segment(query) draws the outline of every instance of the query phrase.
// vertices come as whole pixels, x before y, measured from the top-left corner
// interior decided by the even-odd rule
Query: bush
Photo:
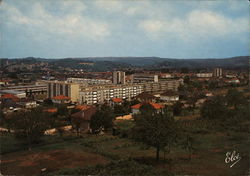
[[[124,121],[118,122],[116,124],[116,133],[119,137],[124,138],[130,138],[131,136],[131,130],[134,126],[135,125],[133,121],[125,120]]]

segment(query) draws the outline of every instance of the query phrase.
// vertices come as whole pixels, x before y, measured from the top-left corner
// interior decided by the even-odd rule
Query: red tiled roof
[[[78,105],[74,108],[76,109],[83,110],[85,110],[91,107],[92,106],[84,105]]]
[[[17,101],[21,99],[16,96],[12,94],[4,94],[0,97],[3,99],[12,99],[13,101]]]
[[[54,97],[51,99],[58,100],[70,100],[70,97],[68,97],[63,95],[59,95]]]
[[[147,103],[149,104],[155,109],[161,109],[164,107],[162,105],[155,103],[149,102],[151,103]],[[132,109],[140,109],[143,104],[141,103],[131,106]]]
[[[118,103],[122,102],[122,99],[120,98],[112,98],[111,100],[114,102]]]
[[[142,104],[141,103],[131,106],[132,109],[139,109],[140,108]]]
[[[77,112],[71,115],[71,119],[72,117],[74,121],[76,119],[81,119],[86,121],[90,121],[92,116],[96,113],[96,108],[92,106],[93,107],[88,108],[88,109]]]
[[[155,103],[150,103],[151,106],[155,109],[162,109],[164,107],[162,105]]]
[[[50,109],[45,109],[44,112],[54,113],[57,112],[58,109],[56,108],[48,108]]]

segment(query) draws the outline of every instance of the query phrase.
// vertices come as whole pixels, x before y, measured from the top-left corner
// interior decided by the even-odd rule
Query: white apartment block
[[[118,98],[131,100],[131,98],[132,98],[143,92],[143,86],[141,85],[124,85],[122,86],[97,86],[82,88],[83,89],[79,92],[79,96],[80,104],[91,104],[102,103],[106,101],[108,101],[112,98]]]
[[[222,77],[223,71],[222,73],[222,68],[215,68],[213,72],[213,76],[216,77]]]
[[[155,83],[159,82],[158,77],[158,75],[148,74],[134,74],[133,77],[133,83],[142,83],[151,82],[155,82]]]
[[[77,83],[85,85],[99,85],[108,84],[112,84],[112,81],[111,80],[103,79],[95,79],[79,78],[67,78],[67,82],[70,83]]]
[[[102,103],[108,101],[112,98],[118,98],[130,100],[134,97],[138,95],[143,92],[164,92],[167,90],[173,90],[177,91],[179,85],[183,84],[183,78],[178,80],[171,80],[156,82],[151,82],[132,84],[116,84],[118,85],[110,84],[106,84],[92,85],[79,83],[73,82],[75,83],[70,83],[70,81],[46,81],[47,85],[47,94],[50,99],[55,96],[62,95],[67,96],[71,98],[71,101],[76,102],[80,104],[91,104]]]
[[[213,77],[213,73],[198,73],[195,75],[199,78],[209,78]]]

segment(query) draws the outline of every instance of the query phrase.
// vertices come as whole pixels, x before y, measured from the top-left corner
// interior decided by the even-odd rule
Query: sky
[[[0,0],[0,58],[40,57],[45,58],[88,57],[104,57],[115,56],[113,57],[128,56],[147,57],[152,56],[170,58],[219,58],[250,55],[250,2],[246,0],[189,1],[173,0],[104,0],[9,0]]]

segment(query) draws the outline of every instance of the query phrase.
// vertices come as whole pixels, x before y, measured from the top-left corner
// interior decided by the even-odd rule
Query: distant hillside
[[[240,56],[238,57],[227,58],[219,59],[167,59],[164,61],[160,63],[153,66],[151,67],[162,68],[180,68],[184,67],[192,69],[201,68],[211,68],[218,67],[232,69],[248,69],[250,57],[248,56]]]
[[[59,66],[63,67],[78,68],[86,69],[92,71],[111,71],[115,69],[138,67],[150,69],[173,68],[177,69],[181,68],[198,69],[220,67],[230,69],[248,69],[250,57],[248,56],[238,56],[240,57],[224,58],[198,59],[173,59],[169,58],[149,57],[96,57],[76,58],[54,59],[37,58],[31,57],[27,58],[11,59],[8,61],[13,62],[24,63],[28,63],[32,64],[38,62],[48,62],[51,66],[55,67],[59,67]],[[81,64],[83,63],[92,63],[90,64]]]

